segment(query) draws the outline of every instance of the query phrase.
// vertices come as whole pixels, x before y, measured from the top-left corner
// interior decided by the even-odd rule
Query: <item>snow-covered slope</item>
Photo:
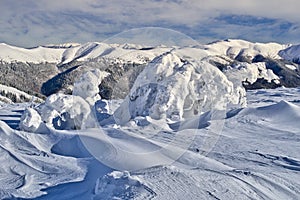
[[[128,61],[140,63],[145,59],[151,60],[155,57],[159,55],[172,49],[172,48],[163,46],[151,47],[145,47],[140,45],[128,44],[121,45],[117,44],[109,44],[93,42],[81,45],[74,48],[67,49],[63,57],[63,63],[65,63],[75,59],[82,60],[92,59],[97,57],[118,58]],[[280,44],[276,43],[253,43],[248,41],[240,40],[230,40],[225,40],[211,43],[206,45],[200,46],[192,46],[186,48],[190,48],[191,53],[198,49],[204,49],[208,55],[212,55],[227,56],[230,58],[243,57],[247,58],[251,60],[257,55],[261,55],[265,57],[270,57],[274,59],[279,59],[281,58],[278,52],[285,49],[291,45]]]
[[[49,147],[51,148],[51,144],[55,143],[55,139],[50,135],[46,136],[32,135],[32,133],[25,132],[21,132],[11,129],[5,122],[0,120],[0,150],[1,154],[0,158],[1,162],[0,179],[0,199],[13,199],[14,197],[25,198],[33,198],[45,194],[42,189],[58,185],[58,184],[84,180],[83,179],[87,169],[81,164],[80,159],[58,155],[51,153]],[[5,115],[10,116],[14,113],[13,110],[23,109],[16,106],[1,107],[1,120]],[[13,120],[6,120],[7,123],[11,124]],[[18,114],[16,110],[14,115]]]
[[[299,65],[300,61],[300,45],[293,45],[285,49],[280,51],[279,54],[281,57],[287,60],[298,63]]]
[[[209,54],[212,55],[225,55],[231,58],[234,58],[238,56],[241,56],[249,58],[251,60],[257,55],[259,54],[266,57],[276,58],[280,58],[278,54],[279,51],[285,49],[289,47],[289,45],[284,45],[276,43],[253,43],[248,41],[242,40],[235,40],[229,39],[231,40],[226,40],[215,42],[209,44],[204,46]]]
[[[1,198],[21,197],[30,199],[43,194],[45,195],[35,199],[168,199],[180,199],[184,198],[201,199],[299,199],[300,195],[299,168],[300,164],[299,149],[299,128],[300,112],[299,101],[300,97],[299,89],[289,89],[282,88],[274,90],[257,90],[248,93],[249,103],[249,108],[228,110],[224,114],[212,116],[207,113],[197,117],[199,123],[194,123],[196,119],[191,119],[182,124],[179,132],[174,132],[176,126],[171,126],[167,129],[165,122],[139,118],[126,126],[118,126],[111,124],[101,128],[73,131],[60,131],[49,129],[41,134],[23,132],[10,129],[4,122],[0,122],[0,138],[1,152],[0,157],[2,165],[0,184]],[[9,115],[17,119],[15,111],[22,110],[25,105],[7,105],[0,107],[1,113],[0,120]],[[215,125],[222,125],[221,132],[215,132]],[[190,142],[186,149],[180,150],[186,141]],[[98,161],[105,161],[111,165],[102,164]],[[89,144],[99,148],[93,150]],[[176,156],[178,152],[182,153],[180,157]],[[77,183],[65,183],[83,180]],[[89,151],[94,153],[92,159]],[[127,171],[122,169],[139,169]],[[81,158],[89,158],[83,162]],[[84,176],[86,167],[88,173]],[[41,188],[48,188],[41,192]],[[7,119],[8,124],[13,123]],[[211,144],[211,148],[205,147]]]
[[[154,47],[143,46],[134,44],[110,44],[94,42],[84,44],[70,43],[58,45],[49,45],[41,46],[29,49],[8,45],[4,43],[0,43],[0,60],[7,62],[12,62],[14,61],[38,63],[43,62],[67,63],[73,60],[77,60],[84,61],[98,57],[117,58],[133,62],[143,62],[145,59],[150,60],[159,55],[172,49],[173,47],[158,46]],[[293,46],[289,45],[284,45],[276,43],[254,43],[242,40],[224,40],[201,46],[193,46],[194,49],[200,48],[205,50],[209,55],[224,55],[233,58],[240,56],[248,57],[249,59],[254,57],[259,54],[267,57],[278,58],[282,57],[287,59],[296,58],[299,54],[297,45]],[[281,51],[280,55],[277,54]]]
[[[0,96],[4,101],[8,99],[11,101],[12,101],[12,99],[16,102],[24,102],[28,101],[37,102],[42,102],[43,100],[39,98],[28,94],[15,88],[6,86],[1,84],[0,85]],[[1,98],[0,100],[1,102]]]
[[[144,47],[140,45],[127,44],[121,45],[123,44],[107,44],[103,43],[91,42],[92,43],[87,43],[76,47],[67,49],[63,54],[62,63],[67,63],[73,60],[83,61],[87,61],[91,59],[100,58],[100,57],[110,59],[118,59],[119,63],[120,62],[144,63],[151,60],[155,57],[165,52],[170,50],[171,48],[161,46],[155,47]]]
[[[38,47],[30,49],[28,49],[12,46],[2,43],[0,43],[0,60],[6,62],[20,62],[43,63],[45,62],[56,63],[60,62],[62,58],[62,54],[65,50],[66,49],[62,49],[43,47]]]
[[[96,42],[92,42],[84,44],[78,44],[74,43],[57,45],[50,45],[28,49],[11,46],[4,44],[0,44],[0,56],[1,64],[5,67],[8,73],[8,79],[15,74],[9,74],[10,70],[19,70],[18,75],[24,73],[18,68],[24,68],[24,64],[16,63],[16,61],[30,65],[30,63],[44,63],[41,70],[47,70],[49,63],[57,65],[58,69],[51,69],[47,78],[54,78],[53,81],[42,79],[55,87],[46,92],[42,87],[44,83],[34,84],[29,88],[23,90],[43,91],[42,93],[48,95],[54,93],[51,91],[66,90],[67,86],[63,89],[59,84],[66,85],[65,80],[71,80],[71,85],[73,84],[72,75],[68,76],[74,69],[83,65],[88,66],[100,66],[104,65],[113,67],[118,65],[124,68],[119,71],[131,71],[131,74],[139,73],[141,68],[134,69],[134,66],[148,63],[155,58],[173,49],[177,49],[178,56],[182,59],[191,58],[195,60],[204,59],[220,69],[224,71],[229,66],[234,69],[234,74],[241,73],[244,78],[239,80],[245,82],[249,85],[248,89],[259,88],[273,88],[281,86],[292,87],[300,85],[299,76],[299,68],[297,64],[292,62],[297,62],[299,53],[297,44],[293,46],[274,43],[254,43],[242,40],[226,40],[214,42],[206,45],[198,45],[185,47],[147,46],[132,44],[109,44]],[[244,73],[243,68],[255,74],[256,79],[248,73]],[[60,73],[61,77],[56,79],[64,79],[62,80],[56,80],[53,73]],[[6,74],[1,74],[3,77],[2,84],[9,80],[5,80]],[[127,81],[124,85],[133,85]],[[15,66],[10,66],[10,62],[14,63]],[[128,67],[132,63],[132,70]],[[82,73],[79,71],[72,74]],[[112,74],[111,80],[115,78]],[[135,79],[136,75],[130,78]],[[105,70],[111,71],[109,68]],[[18,84],[18,88],[22,88]],[[117,88],[121,90],[124,88]],[[120,74],[120,72],[115,73]]]
[[[121,64],[109,69],[109,73],[119,73],[122,78],[109,77],[114,81],[119,81],[123,84],[134,84],[124,101],[120,100],[106,101],[99,96],[99,88],[108,72],[96,70],[84,74],[76,81],[73,94],[52,94],[43,104],[0,104],[0,199],[75,199],[171,199],[300,199],[300,165],[299,148],[300,92],[299,88],[247,91],[248,107],[244,107],[246,93],[241,82],[251,84],[260,80],[272,84],[283,84],[284,80],[298,82],[297,64],[281,59],[277,52],[287,51],[288,45],[251,43],[239,40],[218,41],[204,46],[176,47],[146,47],[128,44],[123,45],[94,43],[24,49],[0,45],[0,58],[7,62],[18,60],[24,62],[56,62],[63,75],[81,65],[81,61],[89,69],[98,64],[97,58],[112,59]],[[148,64],[140,74],[136,74],[137,79],[122,76],[122,61]],[[0,89],[20,95],[27,95],[14,89],[0,85]],[[244,106],[233,107],[226,104],[233,103]],[[136,65],[127,65],[133,69]],[[72,61],[77,61],[73,66]]]
[[[162,53],[167,51],[172,48],[162,46],[154,47],[144,47],[140,45],[126,44],[109,44],[94,42],[90,42],[82,45],[75,43],[55,45],[47,45],[31,48],[30,49],[12,46],[4,43],[0,43],[0,61],[6,62],[43,63],[47,62],[50,63],[59,63],[64,64],[76,60],[81,61],[85,61],[99,57],[109,58],[120,59],[120,61],[142,63],[151,60]]]

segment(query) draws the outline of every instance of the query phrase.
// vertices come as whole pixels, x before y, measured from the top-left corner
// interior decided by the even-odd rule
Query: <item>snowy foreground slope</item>
[[[300,159],[299,155],[300,125],[300,89],[279,87],[288,83],[297,85],[299,69],[296,61],[290,57],[285,61],[280,56],[299,56],[286,45],[272,44],[259,44],[236,40],[213,43],[206,46],[182,47],[167,48],[162,46],[149,48],[133,45],[110,45],[99,43],[89,43],[84,45],[72,44],[70,48],[65,46],[39,47],[37,52],[43,57],[45,49],[51,48],[51,52],[60,51],[53,59],[62,58],[61,68],[74,67],[72,63],[86,62],[84,68],[68,92],[62,91],[50,95],[41,103],[34,102],[34,98],[28,103],[0,103],[0,199],[189,199],[300,199]],[[122,68],[96,68],[100,54],[101,59],[106,56],[121,63],[125,60],[139,62],[143,67],[129,73],[131,77],[127,77]],[[122,91],[128,94],[122,99],[103,99],[100,86],[105,81],[113,90]],[[279,88],[246,91],[245,87],[256,87],[256,84],[269,84]],[[2,90],[16,95],[31,96],[11,87],[0,85]],[[35,58],[28,49],[23,55],[25,59]],[[117,80],[111,69],[118,69],[116,74],[121,74]],[[112,86],[110,80],[121,83]],[[0,97],[8,102],[8,97]]]
[[[132,165],[138,168],[129,172],[116,170],[99,162],[85,148],[80,137],[88,137],[93,134],[103,134],[99,129],[59,131],[52,130],[51,133],[33,133],[14,130],[7,126],[20,119],[20,114],[27,104],[11,105],[6,104],[1,106],[1,161],[1,199],[14,197],[31,198],[46,194],[36,199],[146,199],[237,199],[298,199],[300,195],[299,171],[300,167],[299,147],[300,89],[278,89],[274,90],[258,90],[247,93],[249,108],[227,110],[224,118],[222,130],[218,133],[209,132],[214,124],[219,124],[220,118],[212,119],[213,113],[207,113],[200,117],[201,121],[198,129],[181,128],[188,133],[175,138],[172,132],[159,133],[148,138],[143,134],[151,134],[151,130],[140,131],[136,128],[125,127],[105,128],[107,135],[112,141],[123,145],[128,151],[135,150],[144,151],[142,158],[138,159],[134,157],[120,157],[124,152],[118,148],[114,148],[104,139],[95,140],[95,144],[103,145],[102,151],[115,162],[113,166]],[[174,139],[180,141],[188,139],[193,136],[191,144],[183,154],[173,163],[168,160],[173,157],[168,151],[151,154],[146,152],[164,147],[167,142]],[[210,150],[205,147],[204,142],[211,142],[215,143]],[[144,168],[149,163],[154,166]],[[153,130],[154,125],[147,126]],[[195,135],[187,134],[192,131]],[[67,182],[78,182],[65,184]]]

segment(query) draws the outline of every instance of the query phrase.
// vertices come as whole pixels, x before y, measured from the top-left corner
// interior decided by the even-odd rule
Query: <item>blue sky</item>
[[[300,1],[296,0],[183,0],[112,0],[108,1],[98,0],[0,0],[0,42],[4,42],[10,44],[19,46],[30,47],[38,45],[54,43],[77,42],[82,43],[92,41],[101,41],[106,40],[116,34],[133,28],[152,27],[160,27],[177,31],[182,33],[202,43],[206,43],[211,41],[230,38],[245,39],[258,42],[266,42],[273,41],[283,43],[300,43],[300,17],[299,13]]]

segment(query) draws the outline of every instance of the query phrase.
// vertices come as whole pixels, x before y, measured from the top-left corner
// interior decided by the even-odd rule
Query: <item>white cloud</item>
[[[65,42],[73,41],[84,42],[94,40],[101,40],[121,31],[144,26],[160,26],[168,28],[174,28],[196,38],[202,38],[206,35],[200,30],[202,26],[206,26],[205,29],[212,34],[218,37],[229,37],[240,36],[244,30],[255,30],[255,28],[265,28],[258,25],[252,24],[253,27],[241,26],[237,27],[218,20],[215,18],[221,15],[245,15],[275,19],[277,24],[285,21],[293,23],[293,30],[286,30],[286,35],[292,43],[296,41],[299,34],[300,15],[298,14],[300,5],[300,1],[294,0],[245,0],[241,1],[233,0],[142,0],[138,1],[134,0],[113,0],[109,1],[89,0],[26,0],[22,1],[16,0],[0,0],[0,41],[23,46],[31,46],[39,44]],[[265,40],[277,40],[286,42],[287,38],[274,37],[271,32],[265,32],[260,30],[259,32]],[[214,38],[210,34],[205,37]],[[280,25],[274,27],[280,30]]]

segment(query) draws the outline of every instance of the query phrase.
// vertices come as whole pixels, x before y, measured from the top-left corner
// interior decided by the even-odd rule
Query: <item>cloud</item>
[[[154,26],[174,29],[203,42],[210,40],[229,38],[242,38],[252,40],[287,42],[298,42],[300,19],[298,12],[300,6],[300,2],[296,0],[245,0],[241,1],[231,0],[115,0],[108,1],[88,0],[25,0],[21,1],[17,0],[0,0],[0,11],[1,15],[0,22],[0,42],[4,42],[21,46],[34,46],[39,44],[71,42],[101,41],[118,33],[132,28],[136,28],[148,26]]]

